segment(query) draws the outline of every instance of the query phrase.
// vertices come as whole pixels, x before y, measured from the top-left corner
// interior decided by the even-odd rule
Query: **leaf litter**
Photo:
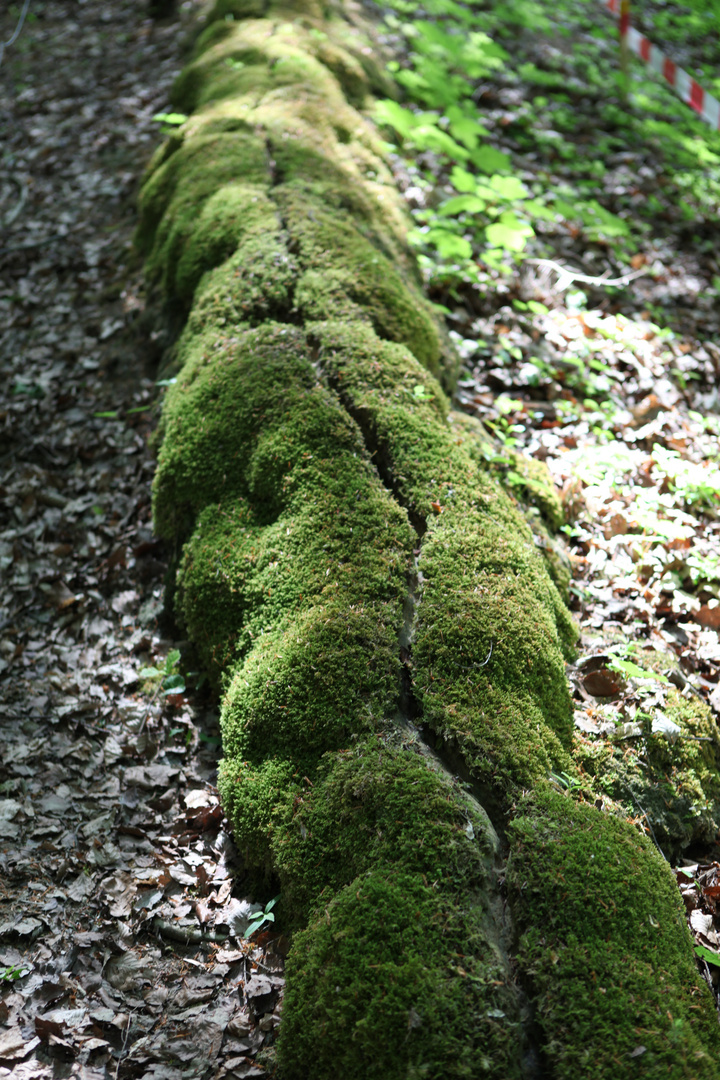
[[[243,936],[264,905],[242,894],[243,869],[226,828],[215,786],[219,734],[216,709],[193,676],[189,643],[171,641],[161,605],[168,555],[150,528],[150,488],[154,463],[147,442],[163,398],[154,373],[166,342],[131,247],[138,180],[159,134],[154,115],[166,105],[169,86],[179,66],[178,45],[198,6],[185,2],[173,22],[148,20],[145,0],[106,5],[33,2],[23,33],[0,67],[3,178],[0,188],[0,333],[3,376],[0,401],[0,937],[0,1078],[164,1079],[263,1076],[257,1054],[272,1045],[282,1003],[285,940],[279,932]],[[12,9],[0,15],[0,38],[7,39],[14,28]]]

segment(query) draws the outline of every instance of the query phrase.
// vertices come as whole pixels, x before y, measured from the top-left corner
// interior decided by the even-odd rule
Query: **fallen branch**
[[[611,279],[604,276],[590,276],[566,267],[552,260],[546,259],[527,259],[524,264],[531,264],[545,266],[555,271],[558,275],[557,289],[564,291],[574,281],[599,286],[622,287],[639,277],[650,273],[649,268],[642,268],[620,277]]]

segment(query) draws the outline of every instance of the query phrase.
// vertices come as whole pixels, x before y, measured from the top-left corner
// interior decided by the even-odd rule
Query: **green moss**
[[[556,531],[565,521],[564,509],[559,494],[547,467],[543,462],[527,457],[515,451],[511,451],[512,469],[511,467],[513,492],[526,502],[538,508],[549,529]]]
[[[207,199],[186,242],[178,261],[173,289],[184,301],[189,302],[198,283],[205,272],[220,265],[236,250],[241,240],[251,235],[260,236],[277,231],[278,221],[274,205],[261,187],[244,184],[233,184],[222,187]]]
[[[358,34],[358,24],[351,24],[341,19],[336,19],[331,22],[333,40],[337,44],[341,44],[363,69],[367,83],[368,91],[380,98],[390,97],[399,100],[401,96],[400,90],[386,67],[387,59],[394,59],[387,54],[379,39],[377,22],[366,20],[363,25],[363,35]]]
[[[183,253],[184,247],[192,236],[204,203],[221,188],[240,179],[247,184],[262,185],[267,179],[267,157],[263,141],[254,136],[236,132],[197,137],[186,141],[156,170],[143,187],[140,199],[140,219],[136,235],[136,244],[148,255],[147,272],[151,278],[161,276],[166,290],[173,287],[172,277],[167,276]]]
[[[565,1080],[581,1076],[593,1080],[615,1080],[629,1076],[711,1079],[717,1073],[720,1033],[715,1016],[705,1006],[707,992],[694,963],[682,902],[670,870],[648,841],[626,822],[603,814],[548,789],[540,789],[521,803],[520,814],[510,827],[512,853],[507,878],[514,915],[522,934],[518,957],[537,1001],[536,1020],[543,1033],[544,1053],[553,1076]],[[641,1044],[645,1049],[639,1061],[631,1056]]]
[[[201,54],[227,37],[233,32],[233,19],[225,19],[223,15],[219,17],[213,16],[212,20],[200,33],[194,43],[193,48],[193,60],[197,59]],[[260,11],[256,15],[261,15]]]
[[[257,765],[236,758],[226,757],[220,762],[218,773],[218,788],[225,813],[232,824],[234,841],[252,875],[261,889],[270,880],[275,870],[270,840],[272,823],[278,812],[278,803],[288,798],[311,782],[301,777],[295,763],[289,760],[271,758]]]
[[[240,322],[260,324],[272,319],[287,321],[292,318],[294,305],[293,297],[297,278],[297,266],[294,258],[290,255],[285,237],[274,219],[268,218],[268,231],[264,234],[249,237],[226,263],[206,275],[200,286],[191,320],[193,329],[209,326],[233,326]]]
[[[383,604],[396,600],[401,608],[412,541],[405,516],[391,503],[364,461],[350,455],[344,462],[337,458],[311,473],[305,465],[304,476],[296,478],[295,494],[276,521],[267,525],[267,507],[260,501],[255,511],[245,499],[225,500],[221,506],[206,507],[185,550],[179,573],[177,610],[206,663],[217,676],[229,660],[244,656],[267,629],[292,624],[307,606],[334,600],[351,606],[364,604],[368,597]],[[266,499],[277,498],[270,490]]]
[[[320,0],[270,0],[270,5],[268,11],[268,15],[278,15],[284,18],[292,18],[295,22],[310,19],[324,24],[328,14],[325,4]],[[290,23],[290,29],[294,31],[294,26]]]
[[[530,508],[527,515],[533,534],[536,545],[542,557],[548,572],[563,602],[567,604],[570,599],[570,585],[572,578],[572,564],[562,539],[552,535],[539,515],[535,517],[532,512],[535,508]]]
[[[446,406],[441,390],[406,351],[378,340],[367,326],[332,323],[311,326],[311,338],[318,343],[320,364],[364,430],[384,473],[392,477],[396,493],[421,532],[427,529],[417,565],[420,577],[413,657],[414,681],[426,718],[444,738],[452,739],[484,775],[503,786],[527,784],[553,766],[568,768],[572,710],[564,672],[564,652],[569,654],[577,633],[544,567],[529,527],[510,500],[465,451],[465,445],[444,422]]]
[[[251,91],[258,97],[291,86],[302,86],[305,92],[325,101],[336,99],[343,107],[347,106],[338,82],[327,66],[315,58],[307,31],[290,25],[291,34],[286,32],[286,24],[260,19],[237,23],[211,45],[207,45],[196,59],[186,66],[176,80],[172,90],[172,102],[187,111],[193,111],[209,103]]]
[[[542,462],[526,458],[518,452],[500,445],[489,434],[477,418],[453,410],[448,420],[459,442],[480,468],[488,471],[500,482],[512,500],[518,500],[533,534],[534,541],[543,559],[547,570],[563,601],[567,603],[572,573],[572,566],[561,542],[552,535],[564,521],[564,512],[560,498],[548,469]]]
[[[644,714],[641,705],[635,719],[643,729],[642,735],[618,743],[607,737],[586,737],[576,734],[575,759],[588,778],[592,789],[598,795],[612,798],[629,818],[639,818],[643,826],[649,826],[662,850],[670,858],[676,858],[692,845],[712,845],[720,825],[720,759],[716,726],[708,707],[696,699],[686,699],[671,686],[664,689],[666,699],[662,711],[667,719],[680,728],[679,735],[670,737],[660,732],[652,734],[652,714],[656,716],[654,709]]]
[[[433,1078],[486,1076],[506,1080],[521,1076],[521,1046],[516,1003],[506,988],[506,976],[484,933],[482,904],[468,900],[461,908],[446,892],[415,876],[385,867],[364,874],[336,894],[306,930],[297,935],[287,970],[288,979],[278,1053],[283,1076],[291,1080],[305,1078],[311,1060],[313,1076],[321,1080],[342,1076],[352,1080],[386,1080],[390,1077]]]
[[[320,62],[331,71],[339,83],[349,104],[356,108],[363,108],[369,89],[369,82],[367,72],[357,58],[349,51],[325,36],[321,38],[316,37],[315,55]]]
[[[142,183],[143,188],[159,168],[182,146],[185,134],[184,130],[181,128],[170,131],[166,138],[161,142],[153,153],[144,171]],[[160,214],[157,214],[158,221]]]
[[[312,905],[323,905],[332,894],[361,874],[380,865],[396,865],[456,892],[486,887],[496,853],[496,841],[488,820],[443,773],[433,770],[411,743],[407,749],[389,745],[387,736],[359,741],[353,749],[324,756],[310,786],[304,781],[281,795],[272,823],[271,840],[275,865],[282,885],[284,914],[303,921]]]
[[[318,465],[314,457],[332,459],[336,454],[364,452],[353,424],[325,389],[318,385],[304,338],[297,328],[268,322],[260,328],[231,335],[210,328],[200,335],[189,333],[180,353],[185,364],[176,384],[168,390],[163,417],[163,439],[154,486],[155,527],[171,539],[183,535],[188,514],[192,521],[205,506],[241,495],[252,501],[265,522],[276,519],[294,491]]]
[[[423,578],[419,601],[414,652],[415,680],[426,717],[445,737],[455,739],[474,756],[486,757],[485,770],[496,769],[499,782],[524,785],[548,760],[556,765],[563,761],[561,746],[569,747],[572,729],[572,709],[566,682],[551,587],[533,549],[525,552],[502,530],[496,530],[478,514],[469,519],[459,512],[438,525],[424,543],[419,565]]]
[[[295,308],[305,321],[325,320],[329,317],[343,321],[365,321],[370,325],[370,316],[363,307],[350,298],[347,274],[342,271],[329,270],[319,271],[310,270],[301,274],[298,280],[294,296]]]
[[[301,188],[288,184],[273,190],[287,228],[298,248],[298,261],[304,270],[331,271],[335,284],[341,284],[350,300],[365,310],[379,337],[405,344],[424,366],[435,373],[439,372],[440,343],[437,325],[427,303],[415,288],[405,281],[383,253],[362,235],[350,217],[326,210],[318,200],[309,197]],[[312,310],[318,311],[320,298],[316,296]],[[330,310],[324,316],[332,318],[337,312]]]
[[[375,191],[371,190],[362,182],[357,163],[352,161],[339,161],[335,146],[330,153],[324,148],[308,147],[306,141],[284,138],[271,138],[270,143],[276,179],[283,184],[292,184],[314,199],[318,205],[306,205],[306,214],[311,214],[311,221],[329,210],[338,210],[350,218],[356,229],[364,230],[364,235],[389,258],[397,258],[398,246],[388,226],[387,208],[379,200]],[[334,133],[339,139],[349,141],[353,135],[336,125]]]
[[[378,729],[393,706],[399,683],[399,663],[397,641],[401,612],[398,605],[380,603],[348,606],[333,601],[304,610],[284,632],[265,634],[242,665],[237,670],[225,696],[221,718],[224,751],[229,757],[258,762],[272,755],[290,758],[306,773],[326,750],[342,748],[351,736]]]

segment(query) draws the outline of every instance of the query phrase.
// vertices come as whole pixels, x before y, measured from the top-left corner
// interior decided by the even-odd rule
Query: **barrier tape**
[[[604,0],[605,5],[611,13],[618,15],[621,40],[626,43],[626,48],[640,58],[654,71],[663,77],[683,101],[691,107],[699,116],[716,130],[720,130],[720,102],[711,95],[691,76],[678,66],[647,38],[630,25],[629,0]]]

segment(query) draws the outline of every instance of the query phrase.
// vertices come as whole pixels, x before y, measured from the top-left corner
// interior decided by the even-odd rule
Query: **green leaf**
[[[454,166],[451,172],[450,178],[453,185],[457,191],[467,193],[475,193],[477,186],[477,178],[465,169],[459,166]]]
[[[532,218],[554,222],[557,218],[557,214],[551,210],[539,199],[530,199],[525,202],[523,206],[523,212]]]
[[[472,254],[472,244],[467,240],[449,231],[439,228],[433,228],[426,235],[426,240],[435,246],[441,257],[445,259],[469,259]]]
[[[265,910],[266,915],[273,908],[280,899],[280,894],[270,900],[266,905]]]
[[[179,694],[184,693],[186,688],[183,676],[179,674],[167,675],[163,682],[163,692],[165,695],[172,694]]]
[[[450,199],[439,208],[439,214],[443,216],[453,216],[463,212],[479,213],[485,210],[487,203],[476,195],[465,194],[456,196]]]
[[[175,649],[169,652],[166,658],[165,667],[166,672],[170,673],[177,663],[179,662],[181,655],[179,650]]]
[[[501,216],[500,221],[487,227],[485,231],[487,241],[495,247],[500,247],[506,250],[519,252],[523,250],[529,237],[534,236],[534,231],[531,226],[518,220],[513,214],[506,213]]]
[[[669,680],[664,676],[643,668],[631,661],[618,658],[614,658],[609,661],[607,666],[610,670],[622,673],[632,678],[640,678],[651,679],[663,683],[668,683]]]
[[[480,171],[489,174],[494,174],[511,169],[511,161],[510,156],[490,146],[482,146],[470,154],[473,163]]]
[[[720,967],[720,953],[715,952],[701,945],[695,945],[694,950],[695,954],[709,963]]]
[[[30,384],[20,381],[16,381],[13,390],[13,395],[27,395],[34,398],[39,398],[45,396],[41,386],[34,384]]]
[[[427,392],[426,387],[422,384],[418,384],[413,387],[413,395],[416,399],[421,401],[432,400],[433,395]]]
[[[165,113],[160,113],[156,114],[151,118],[155,121],[175,126],[179,126],[187,122],[188,116],[184,114],[175,112]]]
[[[418,123],[418,117],[408,109],[391,100],[383,100],[376,103],[374,119],[380,125],[385,125],[391,127],[403,137],[408,137]]]
[[[247,939],[253,935],[265,922],[265,917],[263,914],[261,917],[257,918],[249,924],[244,934],[244,938]]]
[[[525,198],[529,193],[524,184],[516,176],[507,176],[493,175],[488,182],[491,188],[502,198],[509,201],[521,199]]]
[[[198,740],[213,746],[220,746],[222,743],[221,737],[213,735],[209,735],[201,731],[198,735]]]
[[[414,129],[412,133],[412,141],[419,149],[427,149],[444,154],[454,161],[466,161],[470,155],[468,151],[454,140],[451,136],[433,124],[422,124]]]
[[[455,140],[462,144],[469,150],[475,150],[478,145],[480,137],[489,135],[489,131],[474,119],[466,116],[460,116],[456,119],[451,119],[449,127],[450,133]],[[451,110],[447,110],[449,116]]]
[[[138,676],[141,679],[146,679],[155,678],[165,673],[164,672],[155,667],[144,667],[139,671]]]
[[[94,418],[103,418],[114,419],[118,417],[118,411],[103,411],[101,412],[97,412],[93,414]]]
[[[8,982],[15,981],[23,977],[30,970],[20,965],[12,965],[0,968],[0,982]]]
[[[178,378],[174,377],[173,378],[163,379],[156,381],[155,385],[159,387],[166,387],[175,384]]]

